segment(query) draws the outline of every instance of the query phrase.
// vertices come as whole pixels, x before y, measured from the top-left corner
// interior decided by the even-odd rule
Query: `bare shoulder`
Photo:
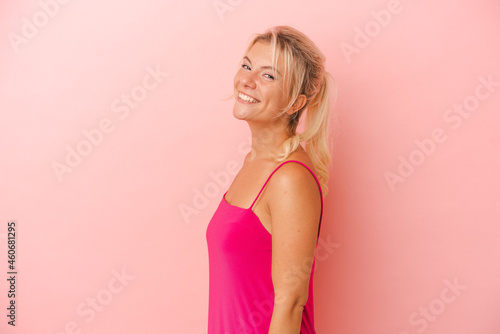
[[[296,210],[300,209],[303,210],[305,206],[314,211],[321,207],[321,194],[315,178],[312,173],[316,174],[314,166],[308,155],[303,151],[299,151],[291,154],[288,160],[292,160],[300,162],[288,162],[282,165],[275,173],[269,182],[269,192],[267,200],[269,209],[273,207],[279,210]]]
[[[304,165],[294,162],[288,162],[281,166],[274,174],[269,183],[270,192],[276,195],[287,195],[300,198],[311,196],[316,193],[319,193],[318,185],[311,171],[314,172],[314,167],[310,164],[304,161],[296,160],[304,164]],[[288,199],[293,200],[293,197]]]
[[[316,174],[314,166],[308,155],[303,151],[297,151],[291,154],[288,160],[293,160],[301,163],[293,162],[289,162],[280,167],[276,172],[274,177],[277,179],[275,183],[281,184],[281,186],[290,187],[297,187],[300,189],[308,188],[317,189],[318,187],[314,177],[312,173]],[[307,168],[303,166],[307,166]]]
[[[317,235],[319,219],[321,214],[321,194],[317,183],[313,175],[304,165],[294,162],[290,162],[283,165],[278,169],[270,180],[268,186],[269,187],[266,202],[272,222],[271,226],[272,234],[277,242],[284,242],[291,245],[295,242],[313,245]],[[312,166],[307,166],[312,170]]]

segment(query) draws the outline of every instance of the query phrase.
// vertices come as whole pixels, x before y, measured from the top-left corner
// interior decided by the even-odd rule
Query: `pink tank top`
[[[288,160],[279,165],[270,175],[250,207],[246,209],[228,204],[225,198],[227,191],[223,195],[220,203],[208,225],[206,232],[206,236],[209,258],[209,298],[208,321],[208,334],[268,334],[274,303],[274,292],[271,273],[272,263],[272,236],[264,227],[252,208],[273,174],[286,163],[293,162],[301,164],[309,170],[318,184],[321,196],[321,213],[318,231],[318,238],[321,225],[323,206],[323,197],[320,183],[312,171],[304,164],[295,160]],[[313,276],[315,265],[314,258],[310,279],[308,300],[303,310],[300,334],[315,334],[313,300]]]

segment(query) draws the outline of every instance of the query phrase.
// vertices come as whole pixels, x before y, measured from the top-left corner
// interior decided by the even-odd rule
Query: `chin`
[[[244,110],[241,109],[243,108],[238,108],[236,105],[233,109],[233,116],[238,119],[242,120],[246,120],[247,119],[249,115],[247,114],[249,113]]]
[[[242,120],[247,121],[247,117],[244,115],[240,115],[233,113],[234,118],[239,119],[237,120]]]

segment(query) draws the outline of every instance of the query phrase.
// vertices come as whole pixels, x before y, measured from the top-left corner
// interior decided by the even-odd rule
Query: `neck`
[[[288,131],[283,122],[278,121],[270,127],[267,123],[265,127],[259,123],[248,122],[252,136],[252,140],[250,162],[262,160],[269,161],[273,159],[273,152],[280,153],[283,151],[283,143],[289,138]],[[299,150],[302,148],[299,145]]]

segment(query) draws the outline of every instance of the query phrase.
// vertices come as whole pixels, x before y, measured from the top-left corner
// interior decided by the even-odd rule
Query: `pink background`
[[[325,209],[315,282],[315,315],[319,334],[412,334],[416,333],[493,334],[500,333],[500,263],[499,157],[500,92],[500,5],[497,0],[471,1],[295,1],[229,0],[211,1],[66,1],[2,1],[0,28],[0,193],[1,333],[205,333],[208,308],[208,258],[204,231],[230,181],[249,148],[249,127],[231,117],[233,101],[222,101],[232,90],[232,78],[251,35],[274,25],[289,24],[309,35],[326,54],[328,69],[338,81],[338,102],[336,106],[341,130]],[[7,253],[6,230],[9,219],[18,223],[17,327],[7,326]],[[85,153],[58,178],[52,164],[64,164],[69,149]],[[387,173],[400,177],[392,187],[386,178]],[[18,38],[29,36],[16,46],[11,41],[15,33]],[[227,11],[217,13],[216,4],[225,4]],[[488,87],[481,82],[490,77],[495,84]],[[133,95],[130,107],[121,99]],[[83,132],[94,136],[92,145]],[[39,27],[28,29],[35,19]],[[159,71],[154,80],[150,71]]]

